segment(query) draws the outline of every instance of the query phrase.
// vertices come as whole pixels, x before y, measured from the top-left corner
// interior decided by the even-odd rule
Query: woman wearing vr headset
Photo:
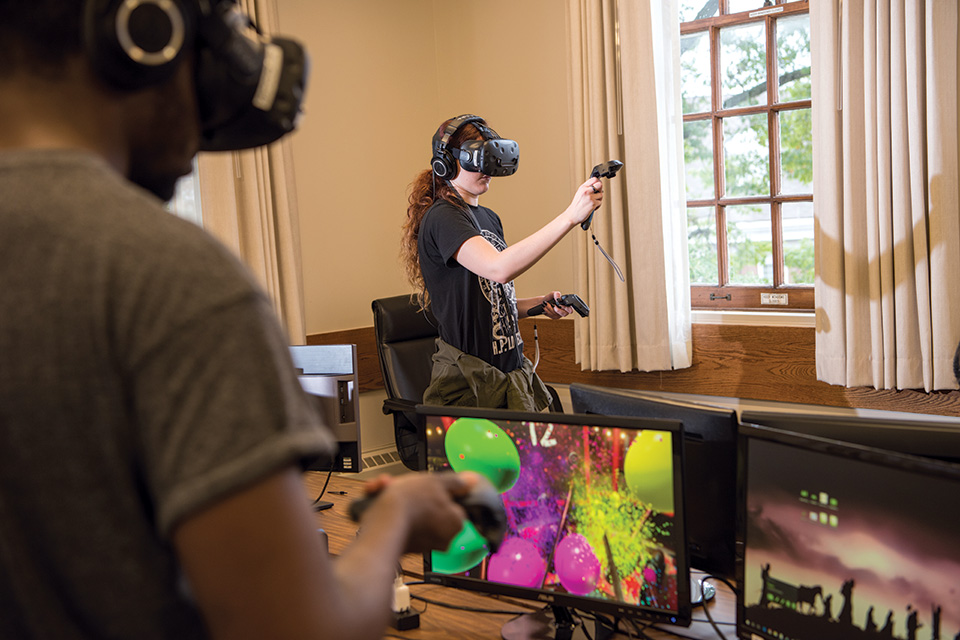
[[[439,322],[438,352],[434,355],[431,382],[424,395],[424,403],[452,406],[476,406],[540,411],[550,404],[551,396],[524,354],[518,319],[540,304],[548,317],[555,319],[568,315],[574,309],[556,304],[560,291],[529,298],[516,298],[513,280],[534,265],[570,231],[584,221],[601,202],[603,196],[601,180],[592,177],[578,187],[569,206],[538,231],[508,247],[499,215],[478,203],[481,196],[488,191],[492,177],[514,174],[518,157],[516,142],[502,139],[480,117],[464,115],[445,121],[434,136],[432,168],[422,172],[413,180],[403,232],[401,258],[423,308],[429,307]]]

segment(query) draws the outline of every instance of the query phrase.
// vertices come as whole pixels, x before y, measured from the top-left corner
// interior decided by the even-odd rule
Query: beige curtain
[[[255,275],[270,297],[280,318],[287,330],[291,344],[303,344],[305,340],[305,325],[303,304],[299,226],[292,158],[289,140],[283,139],[271,145],[241,152],[199,154],[198,158],[203,226],[237,253]],[[245,12],[252,17],[263,33],[276,33],[277,15],[275,0],[242,0],[240,4]]]
[[[816,362],[818,379],[832,384],[890,389],[921,388],[925,390],[958,388],[952,370],[952,359],[960,337],[960,212],[958,208],[958,2],[939,0],[838,0],[811,3],[813,82],[814,187],[817,229],[817,333]]]
[[[623,270],[626,282],[621,282],[588,233],[581,234],[577,247],[577,288],[592,307],[588,321],[576,323],[576,357],[584,370],[662,370],[690,367],[692,352],[682,147],[682,121],[679,81],[679,26],[676,0],[568,0],[571,53],[572,170],[583,181],[595,165],[613,158],[625,163],[619,175],[605,183],[606,195],[603,206],[596,213],[590,231]]]

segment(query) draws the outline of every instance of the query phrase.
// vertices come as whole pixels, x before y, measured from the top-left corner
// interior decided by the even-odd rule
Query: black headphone
[[[199,10],[195,0],[87,0],[84,9],[84,40],[87,53],[94,67],[103,78],[118,88],[130,90],[140,89],[162,82],[172,75],[186,47],[192,46],[195,40]]]
[[[194,49],[196,86],[202,129],[201,150],[210,151],[245,149],[272,142],[295,128],[303,97],[308,73],[308,58],[302,45],[288,38],[263,36],[234,0],[85,0],[83,26],[84,46],[93,67],[105,81],[122,90],[139,90],[164,81],[174,73],[185,51]]]
[[[484,140],[498,139],[500,136],[493,130],[487,126],[481,117],[469,114],[464,114],[451,119],[443,129],[435,134],[432,140],[432,148],[433,156],[431,162],[431,166],[435,176],[442,179],[453,179],[458,172],[456,159],[447,147],[450,138],[464,126],[471,123],[477,128]]]

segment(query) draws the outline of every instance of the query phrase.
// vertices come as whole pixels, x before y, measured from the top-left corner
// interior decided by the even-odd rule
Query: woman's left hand
[[[544,304],[544,315],[552,319],[558,319],[566,316],[574,312],[573,308],[569,306],[561,305],[557,302],[562,295],[558,290],[544,296],[542,300]]]

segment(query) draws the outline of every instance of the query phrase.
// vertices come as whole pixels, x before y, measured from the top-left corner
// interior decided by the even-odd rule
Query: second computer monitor
[[[738,419],[735,410],[668,399],[643,392],[578,384],[570,384],[570,392],[573,412],[678,420],[683,423],[684,437],[683,441],[686,526],[691,567],[716,575],[733,579],[735,572],[734,550],[736,515],[736,468]]]
[[[741,426],[741,516],[738,538],[742,556],[738,578],[738,637],[745,640],[845,640],[891,638],[906,640],[956,639],[960,634],[960,466],[766,427]]]

